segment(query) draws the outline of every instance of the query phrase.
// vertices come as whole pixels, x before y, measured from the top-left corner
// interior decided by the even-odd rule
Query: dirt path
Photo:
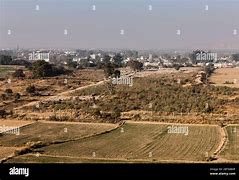
[[[62,100],[70,97],[69,96],[69,95],[76,92],[77,91],[85,89],[91,87],[99,86],[105,83],[111,81],[109,80],[103,80],[96,83],[93,83],[88,85],[77,88],[73,90],[68,90],[58,94],[54,96],[49,97],[40,101],[37,101],[31,102],[22,106],[20,106],[16,108],[14,108],[14,110],[18,110],[25,107],[37,105],[38,103],[46,101],[46,102],[49,101],[56,101],[61,99]],[[121,77],[123,78],[135,75],[135,73],[130,73],[132,74],[126,74],[123,76]]]
[[[99,125],[103,126],[102,125],[115,127],[119,125],[116,124],[108,123],[95,123],[95,122],[93,123],[89,122],[91,123],[85,122],[75,122],[61,121],[52,121],[42,120],[37,121],[41,123],[52,124],[70,124],[85,125]]]
[[[35,122],[34,121],[30,121],[18,120],[11,120],[7,119],[9,120],[1,119],[0,122],[0,126],[13,126],[18,127],[20,128],[31,124]]]
[[[71,90],[65,91],[54,96],[49,97],[40,101],[37,101],[31,102],[22,106],[15,108],[14,109],[14,110],[18,110],[25,107],[37,105],[38,103],[46,101],[56,101],[60,99],[64,99],[69,97],[66,97],[70,94],[75,92],[79,90],[85,89],[87,88],[101,85],[108,81],[109,80],[106,80],[102,81],[88,85],[77,88],[73,90]]]
[[[221,151],[225,148],[226,145],[228,140],[228,136],[225,128],[223,126],[221,129],[220,127],[221,140],[219,145],[217,149],[215,150],[214,155],[217,156],[219,155]]]

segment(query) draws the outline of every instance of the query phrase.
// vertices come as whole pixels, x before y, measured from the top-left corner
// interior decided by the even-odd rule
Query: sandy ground
[[[234,87],[239,88],[239,68],[219,68],[221,69],[216,69],[214,73],[212,75],[209,80],[214,83],[218,86],[223,86]],[[227,81],[232,83],[234,84],[223,84]]]
[[[10,126],[21,127],[34,123],[34,121],[30,121],[18,120],[5,120],[1,119],[0,122],[0,126]]]
[[[0,160],[11,155],[12,154],[13,154],[16,149],[16,147],[1,147],[0,145]]]
[[[70,97],[68,95],[77,91],[80,90],[90,87],[101,85],[105,83],[105,81],[101,81],[97,83],[95,83],[81,87],[77,88],[73,90],[71,90],[65,91],[54,96],[49,97],[43,100],[42,101],[56,101],[60,99],[65,99]],[[35,101],[30,103],[29,103],[19,107],[15,108],[15,110],[20,109],[24,107],[37,105],[37,104],[41,102],[41,101]]]
[[[159,70],[155,71],[146,71],[136,72],[138,73],[134,76],[137,77],[145,77],[147,76],[161,74],[161,75],[168,74],[186,73],[191,73],[196,72],[200,70],[200,68],[196,67],[183,67],[182,69],[181,67],[179,71],[175,70],[177,69],[171,68],[160,68]]]

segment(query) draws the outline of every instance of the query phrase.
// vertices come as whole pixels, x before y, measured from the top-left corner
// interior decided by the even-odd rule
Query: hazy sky
[[[143,49],[172,49],[176,48],[181,49],[195,48],[224,49],[239,49],[239,0],[0,0],[0,48],[12,48],[18,45],[22,48],[120,48]]]

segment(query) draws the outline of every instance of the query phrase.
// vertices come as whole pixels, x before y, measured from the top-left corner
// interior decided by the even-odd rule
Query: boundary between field
[[[4,163],[9,160],[19,156],[22,155],[28,154],[32,152],[36,149],[52,145],[57,144],[61,144],[74,141],[83,140],[89,138],[98,136],[109,133],[123,126],[125,122],[122,122],[117,124],[119,125],[111,129],[101,132],[85,136],[81,137],[73,138],[74,139],[60,140],[56,140],[49,142],[44,143],[41,141],[35,142],[28,146],[24,146],[14,152],[14,153],[7,157],[2,159],[0,159],[0,164]]]

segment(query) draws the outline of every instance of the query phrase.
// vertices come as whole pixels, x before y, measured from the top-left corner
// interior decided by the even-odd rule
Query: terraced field
[[[28,142],[34,142],[41,141],[43,142],[60,141],[88,136],[89,136],[106,131],[112,129],[113,129],[118,125],[110,124],[96,124],[92,123],[92,124],[83,123],[77,124],[79,123],[63,123],[45,122],[47,123],[40,122],[36,122],[36,123],[20,128],[20,134],[18,135],[3,134],[0,138],[0,143],[2,146],[6,146],[15,147],[23,146]]]
[[[222,158],[229,160],[239,160],[239,126],[237,125],[229,125],[231,126],[227,126],[226,129],[228,136],[228,140],[224,149],[220,154]]]
[[[206,161],[205,155],[208,154],[208,156],[212,155],[216,151],[220,144],[221,138],[220,127],[216,126],[188,125],[189,135],[181,134],[172,134],[168,133],[168,128],[169,124],[147,123],[135,123],[131,122],[124,125],[124,126],[108,133],[72,142],[68,142],[63,144],[56,144],[41,148],[39,150],[49,157],[67,157],[73,159],[73,158],[92,159],[92,161],[105,159],[106,160],[139,161],[155,161],[168,160],[173,161],[177,160],[188,161]]]

